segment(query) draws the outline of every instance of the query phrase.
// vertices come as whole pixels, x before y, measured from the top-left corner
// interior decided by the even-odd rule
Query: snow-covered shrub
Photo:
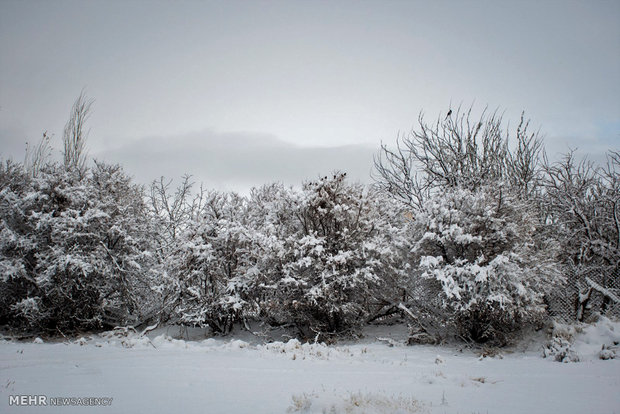
[[[38,299],[34,290],[34,268],[36,264],[35,254],[37,249],[34,227],[29,216],[38,203],[39,195],[31,191],[32,185],[31,178],[20,164],[7,161],[0,164],[0,325],[8,324],[21,325],[28,324],[29,318],[38,316]]]
[[[262,256],[270,257],[271,269],[260,268],[268,278],[260,284],[265,293],[262,308],[272,321],[279,324],[292,323],[298,327],[302,336],[313,337],[318,333],[341,333],[359,326],[375,307],[382,307],[384,299],[392,293],[391,280],[402,277],[403,254],[388,225],[390,218],[386,206],[375,192],[363,186],[346,183],[346,174],[336,174],[306,183],[300,192],[287,192],[278,212],[273,215],[271,223],[266,228],[268,233],[262,232]]]
[[[544,358],[550,358],[558,362],[580,362],[580,357],[576,350],[574,349],[573,344],[577,335],[583,332],[583,326],[580,324],[571,325],[554,322],[551,328],[551,336],[548,342],[543,347],[543,352],[542,354]]]
[[[293,323],[288,312],[281,304],[286,302],[285,298],[290,294],[290,286],[281,286],[279,282],[285,278],[285,268],[291,259],[291,246],[294,240],[300,236],[300,228],[298,218],[294,213],[295,203],[299,196],[298,192],[279,183],[275,183],[253,189],[249,200],[248,211],[248,222],[252,229],[256,252],[256,271],[254,296],[259,304],[257,316],[272,325],[288,325]]]
[[[160,289],[176,321],[183,324],[209,326],[216,332],[228,333],[235,323],[251,318],[259,318],[275,325],[295,325],[302,336],[313,337],[318,333],[340,333],[359,326],[371,312],[392,302],[398,281],[406,277],[403,268],[408,248],[403,245],[404,227],[394,224],[394,217],[399,215],[391,201],[380,199],[377,193],[365,186],[347,184],[345,174],[335,174],[306,184],[300,191],[275,183],[253,190],[249,199],[232,193],[201,192],[191,202],[187,201],[187,191],[179,190],[180,196],[167,196],[163,185],[156,186],[153,206],[164,233],[161,240],[165,273]]]
[[[409,208],[417,230],[411,238],[417,243],[413,251],[419,270],[411,282],[407,314],[415,328],[427,336],[429,323],[437,330],[455,323],[462,337],[479,341],[498,340],[529,321],[537,320],[544,313],[543,298],[550,286],[561,281],[555,269],[557,247],[553,238],[543,235],[549,219],[540,196],[540,189],[542,140],[539,134],[528,132],[529,122],[522,116],[513,134],[505,125],[500,113],[483,111],[478,118],[472,115],[472,108],[464,111],[459,107],[429,124],[420,114],[419,126],[407,135],[398,137],[395,148],[384,145],[374,162],[379,187]]]
[[[619,347],[619,343],[617,342],[612,345],[603,345],[600,352],[599,353],[599,359],[604,360],[616,359],[618,354]]]
[[[456,187],[434,195],[414,217],[418,240],[412,251],[418,260],[420,278],[432,281],[440,301],[439,306],[448,311],[461,336],[479,342],[492,340],[503,340],[505,334],[518,329],[526,323],[539,320],[545,312],[543,297],[550,288],[563,281],[556,269],[554,257],[556,253],[555,246],[537,238],[537,220],[526,203],[500,189],[484,187],[474,191]]]
[[[54,164],[42,167],[36,177],[30,178],[23,171],[19,173],[16,168],[6,168],[0,171],[0,206],[2,239],[0,250],[0,268],[4,269],[0,283],[0,300],[3,304],[2,321],[18,328],[29,328],[37,330],[77,330],[135,322],[148,305],[150,289],[150,230],[140,187],[134,185],[120,167],[96,163],[93,167],[77,173]]]
[[[289,259],[284,268],[284,277],[278,281],[279,286],[290,293],[283,304],[298,325],[314,331],[336,333],[357,327],[369,315],[370,307],[376,300],[385,297],[388,279],[397,277],[402,256],[383,225],[387,221],[379,215],[381,200],[376,194],[360,185],[351,185],[346,182],[344,173],[306,184],[294,210],[301,226],[301,234],[289,241]]]
[[[543,358],[551,358],[555,361],[560,362],[577,362],[580,360],[578,355],[572,347],[570,340],[559,336],[554,336],[548,343],[544,345],[543,350]]]
[[[250,290],[254,283],[258,273],[255,264],[255,251],[252,233],[247,224],[247,199],[233,193],[210,192],[204,195],[204,199],[194,218],[190,220],[187,227],[179,236],[170,258],[169,272],[167,280],[168,288],[174,290],[175,314],[179,322],[183,324],[199,326],[209,326],[214,332],[228,333],[235,322],[240,321],[253,305],[253,299]]]

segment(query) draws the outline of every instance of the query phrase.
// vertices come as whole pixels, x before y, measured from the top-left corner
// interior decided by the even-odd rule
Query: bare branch
[[[50,142],[51,136],[45,131],[40,141],[34,147],[30,147],[28,143],[26,143],[26,154],[24,162],[24,166],[30,175],[32,177],[36,177],[41,169],[48,161],[51,151]]]
[[[497,110],[491,113],[485,108],[477,119],[472,116],[472,106],[465,110],[459,106],[446,117],[439,116],[432,125],[426,122],[421,112],[418,118],[418,128],[413,130],[406,136],[397,137],[395,150],[383,144],[374,159],[375,169],[373,177],[380,188],[415,209],[419,207],[431,192],[438,188],[447,188],[459,186],[474,190],[482,185],[504,181],[513,186],[526,197],[536,187],[542,146],[542,140],[538,133],[528,133],[529,122],[522,116],[516,132],[517,147],[513,154],[508,146],[510,133],[503,128],[503,117]]]
[[[65,125],[63,134],[64,154],[64,164],[66,169],[72,171],[76,171],[80,176],[84,175],[86,167],[86,152],[85,143],[87,138],[88,132],[84,130],[85,124],[90,115],[92,106],[94,99],[87,99],[83,90],[74,103],[70,113],[69,119]]]

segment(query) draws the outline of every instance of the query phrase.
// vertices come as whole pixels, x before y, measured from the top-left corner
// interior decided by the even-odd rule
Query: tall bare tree
[[[65,125],[63,133],[64,154],[64,165],[67,170],[76,171],[80,176],[84,175],[86,168],[86,149],[85,144],[88,133],[85,129],[85,124],[90,115],[94,100],[87,98],[83,90],[73,104],[70,114],[69,119]]]

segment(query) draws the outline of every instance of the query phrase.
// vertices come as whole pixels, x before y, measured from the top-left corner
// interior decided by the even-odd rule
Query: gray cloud
[[[44,129],[55,134],[56,149],[71,105],[82,87],[97,101],[88,125],[93,130],[88,145],[91,155],[122,163],[142,182],[162,174],[173,177],[188,172],[210,184],[237,188],[278,179],[293,183],[340,168],[365,181],[371,166],[371,156],[381,141],[392,143],[398,131],[409,130],[421,109],[432,118],[459,103],[500,108],[514,125],[523,109],[545,136],[550,157],[575,147],[599,160],[608,148],[618,148],[620,103],[620,1],[570,2],[558,0],[515,2],[470,1],[400,2],[366,2],[343,0],[338,2],[244,1],[156,2],[144,0],[125,2],[56,1],[0,1],[0,154],[22,160],[25,140],[37,140]],[[182,135],[208,128],[218,131],[260,131],[271,135],[206,133]],[[117,146],[120,138],[132,138]]]
[[[301,147],[283,141],[273,136],[248,133],[220,133],[212,131],[205,131],[176,137],[172,136],[148,137],[130,141],[114,149],[92,154],[96,158],[123,165],[128,173],[132,174],[138,182],[147,183],[162,176],[169,178],[177,178],[185,174],[191,174],[197,182],[202,182],[209,188],[230,189],[245,192],[251,187],[277,181],[290,185],[297,185],[307,179],[312,179],[336,170],[345,171],[353,181],[369,182],[373,155],[378,149],[360,145],[354,145],[331,147]]]
[[[15,161],[22,161],[25,155],[26,143],[28,140],[24,131],[18,128],[14,128],[0,127],[0,158],[5,159],[12,159]]]

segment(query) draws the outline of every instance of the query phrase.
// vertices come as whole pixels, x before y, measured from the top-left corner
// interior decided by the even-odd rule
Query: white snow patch
[[[363,413],[374,414],[424,412],[435,414],[478,413],[559,413],[614,412],[620,405],[620,359],[602,360],[595,356],[600,350],[600,338],[611,345],[618,337],[619,323],[603,320],[599,325],[585,328],[575,336],[574,346],[592,359],[584,363],[561,364],[542,358],[537,349],[505,354],[504,358],[479,358],[475,353],[455,347],[411,346],[389,346],[383,341],[371,341],[332,346],[319,343],[303,343],[294,339],[283,342],[261,343],[249,340],[213,338],[193,341],[177,339],[160,332],[151,338],[137,334],[133,330],[120,328],[109,333],[84,337],[72,342],[39,344],[0,340],[0,413],[21,413],[34,411],[21,407],[8,405],[9,395],[42,395],[63,397],[112,397],[111,407],[46,407],[36,411],[51,413],[75,412],[182,413],[252,413],[256,414],[299,413]],[[381,330],[381,337],[389,337],[390,332]]]
[[[620,344],[620,322],[615,322],[602,316],[597,323],[584,326],[575,336],[573,348],[580,356],[581,360],[590,360],[600,358],[600,353],[603,349],[608,347],[612,348]]]
[[[552,338],[543,348],[543,356],[553,359],[560,362],[569,362],[590,361],[600,359],[614,359],[619,355],[618,351],[620,343],[620,321],[613,321],[605,317],[600,316],[597,322],[589,324],[565,324],[555,323],[553,327]]]

